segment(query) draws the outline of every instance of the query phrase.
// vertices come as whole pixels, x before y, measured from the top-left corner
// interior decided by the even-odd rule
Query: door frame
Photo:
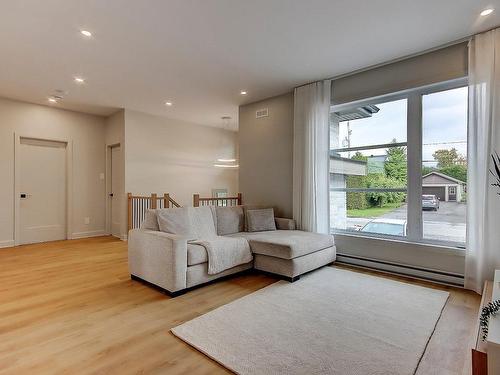
[[[106,180],[105,186],[106,202],[106,210],[105,214],[106,220],[106,226],[105,230],[107,235],[112,235],[111,220],[112,222],[112,200],[110,196],[112,183],[112,148],[117,147],[122,147],[121,142],[106,144],[106,166],[105,170]],[[123,233],[120,234],[120,240],[123,236]],[[120,228],[120,233],[122,229]],[[120,224],[123,225],[123,223]]]
[[[22,138],[44,141],[60,142],[66,144],[66,148],[65,152],[66,156],[66,225],[66,239],[72,239],[73,189],[73,140],[69,138],[58,138],[39,136],[34,134],[20,133],[14,133],[14,246],[19,246],[21,241],[20,236],[20,192],[20,165],[19,161],[21,141]]]

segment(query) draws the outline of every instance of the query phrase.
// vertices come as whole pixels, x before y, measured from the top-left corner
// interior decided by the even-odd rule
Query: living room
[[[500,210],[500,75],[500,3],[485,0],[426,2],[395,1],[371,2],[257,0],[253,2],[216,0],[204,1],[28,1],[4,3],[0,15],[2,66],[0,70],[0,256],[2,287],[0,291],[0,373],[221,373],[260,374],[500,374],[500,318],[494,315],[500,307],[500,235],[496,227]]]

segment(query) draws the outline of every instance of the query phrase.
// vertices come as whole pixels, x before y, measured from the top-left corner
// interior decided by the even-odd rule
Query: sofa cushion
[[[246,204],[242,206],[244,211],[244,230],[242,231],[248,231],[247,220],[246,221],[247,212],[250,210],[260,209],[273,208],[268,205],[259,205],[255,204],[251,205],[246,205]]]
[[[288,230],[295,230],[296,228],[296,224],[294,219],[285,218],[281,218],[275,217],[275,221],[277,229]]]
[[[216,228],[214,221],[214,216],[212,212],[212,208],[209,206],[204,206],[200,207],[188,207],[191,228],[191,232],[195,235],[194,239],[208,239],[217,236]]]
[[[217,234],[220,236],[232,234],[244,231],[244,214],[242,206],[229,206],[225,207],[215,207]]]
[[[146,211],[144,220],[141,224],[140,228],[142,229],[156,231],[160,231],[157,216],[157,210],[153,209],[150,209]]]
[[[186,237],[189,239],[195,239],[197,235],[193,231],[190,221],[190,217],[189,212],[187,206],[182,208],[173,208],[158,210],[157,213],[158,224],[161,231]]]
[[[274,231],[247,233],[243,232],[231,235],[243,237],[248,240],[253,253],[271,256],[286,259],[291,259],[318,251],[324,249],[328,248],[334,245],[333,236],[329,235],[315,233],[296,230],[278,230]]]
[[[208,262],[208,257],[206,249],[201,245],[189,243],[187,245],[187,265],[190,266],[204,263]]]
[[[273,231],[277,230],[274,218],[274,212],[273,208],[266,208],[268,209],[263,209],[247,210],[246,212],[247,232]]]

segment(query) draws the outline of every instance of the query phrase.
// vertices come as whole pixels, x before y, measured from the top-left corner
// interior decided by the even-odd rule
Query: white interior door
[[[19,189],[20,193],[19,200],[19,215],[20,243],[24,244],[67,239],[66,238],[66,143],[50,141],[21,138],[19,148]]]
[[[120,145],[111,147],[111,189],[110,193],[111,205],[111,234],[116,237],[121,238],[121,198],[123,187],[121,186],[123,181],[122,177],[121,160],[121,149]]]

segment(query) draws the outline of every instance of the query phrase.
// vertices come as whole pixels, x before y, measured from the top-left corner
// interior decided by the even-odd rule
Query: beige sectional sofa
[[[141,227],[130,231],[128,247],[130,273],[132,278],[142,280],[162,289],[170,295],[178,295],[192,288],[223,277],[250,269],[254,269],[278,275],[292,282],[296,280],[303,274],[333,262],[337,256],[333,236],[295,230],[294,220],[271,217],[272,223],[269,222],[269,213],[264,210],[255,210],[244,206],[218,207],[205,207],[153,210],[149,210]],[[235,261],[235,266],[214,274],[209,273],[210,254],[218,250],[211,248],[207,252],[207,244],[203,241],[205,237],[213,239],[217,244],[220,238],[230,246],[233,240],[241,245],[243,238],[251,253],[251,261],[239,264]],[[189,219],[180,226],[174,222],[172,233],[162,231],[162,220],[167,213],[167,222],[171,224],[179,217]],[[260,226],[268,230],[259,231]]]

